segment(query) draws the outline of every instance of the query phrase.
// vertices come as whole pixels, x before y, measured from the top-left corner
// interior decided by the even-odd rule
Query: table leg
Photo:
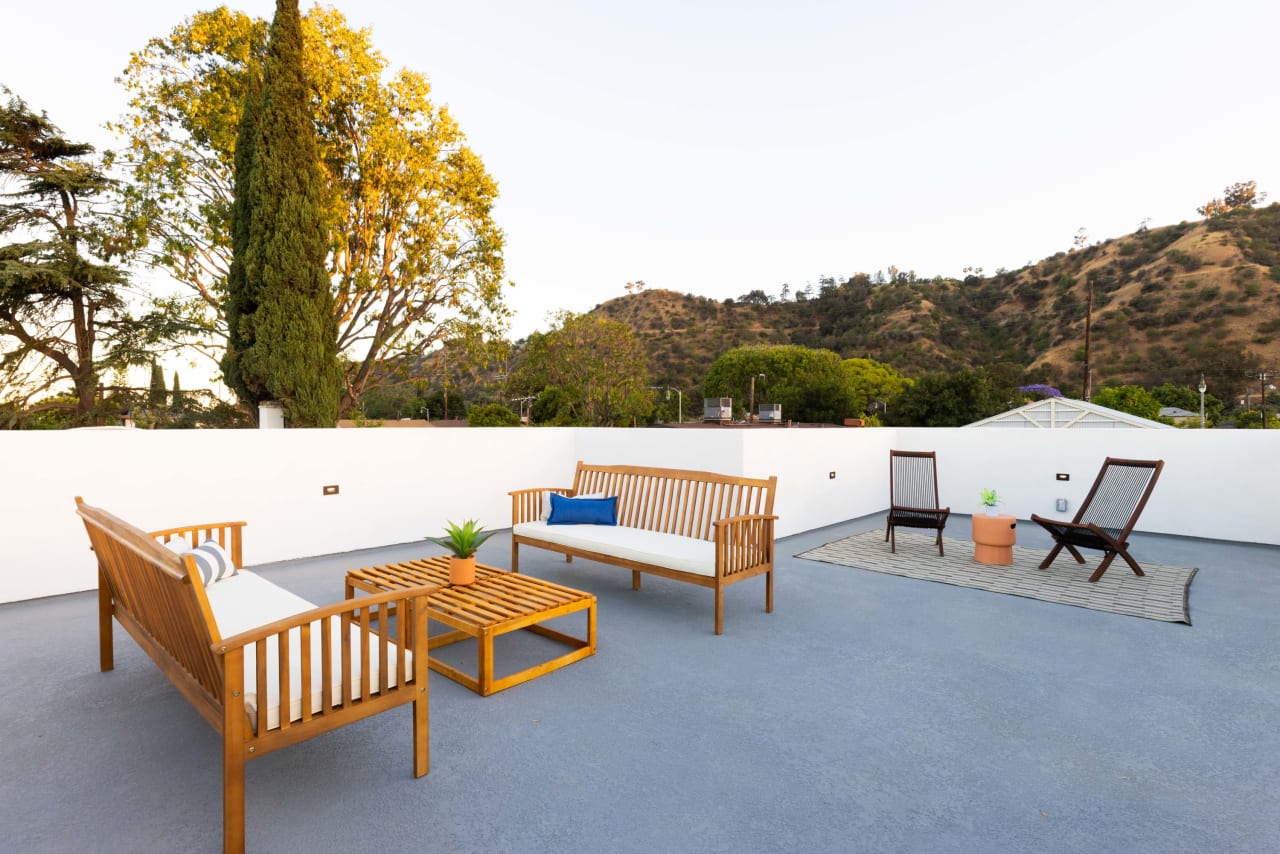
[[[478,680],[480,689],[479,693],[483,696],[489,696],[493,691],[494,649],[494,636],[487,628],[482,630],[478,639]]]

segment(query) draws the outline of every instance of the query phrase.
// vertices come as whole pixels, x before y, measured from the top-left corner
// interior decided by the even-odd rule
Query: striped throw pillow
[[[238,574],[238,570],[224,548],[216,540],[208,539],[196,549],[184,551],[183,554],[190,554],[194,559],[205,587]]]

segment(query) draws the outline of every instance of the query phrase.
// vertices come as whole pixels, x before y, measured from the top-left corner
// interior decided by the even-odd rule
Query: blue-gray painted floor
[[[736,585],[726,593],[725,635],[713,636],[711,592],[649,576],[637,594],[624,570],[522,549],[521,570],[598,594],[599,652],[585,661],[485,699],[434,673],[431,685],[431,774],[411,777],[409,708],[398,709],[252,762],[247,777],[250,852],[1082,852],[1259,852],[1275,850],[1280,834],[1280,549],[1160,536],[1136,537],[1138,560],[1201,567],[1191,588],[1191,628],[795,559],[792,554],[881,524],[872,516],[779,541],[775,614],[763,613],[763,579]],[[170,852],[222,850],[220,748],[213,732],[123,632],[116,629],[117,665],[112,674],[97,673],[95,594],[86,593],[0,606],[0,829],[0,851]],[[433,546],[410,545],[265,567],[264,575],[320,604],[340,598],[345,569],[436,552]],[[499,667],[514,670],[553,650],[543,638],[519,632],[498,645]],[[481,549],[481,560],[506,566],[510,539],[502,533]],[[1043,537],[1023,523],[1021,544],[1046,548]],[[447,652],[472,668],[472,650],[454,647]],[[967,518],[949,524],[950,536],[966,536]],[[574,615],[563,627],[581,633],[585,620]]]

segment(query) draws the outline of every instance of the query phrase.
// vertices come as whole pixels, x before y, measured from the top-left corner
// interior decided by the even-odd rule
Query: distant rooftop
[[[1169,425],[1085,401],[1061,397],[1048,397],[964,426],[971,428],[1083,429],[1176,429]]]

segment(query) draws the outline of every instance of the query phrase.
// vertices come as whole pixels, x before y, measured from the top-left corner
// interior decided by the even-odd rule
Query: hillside
[[[758,292],[726,302],[661,290],[644,291],[605,302],[592,312],[630,324],[646,343],[653,380],[678,387],[694,397],[711,362],[729,348],[752,343],[795,344],[832,349],[847,358],[870,356],[911,375],[930,370],[981,366],[1025,373],[1027,381],[1049,382],[1074,395],[1081,391],[1086,308],[1090,282],[1094,292],[1092,351],[1095,387],[1113,383],[1157,384],[1167,381],[1195,386],[1201,372],[1224,399],[1243,387],[1248,371],[1280,364],[1280,205],[1243,210],[1210,220],[1145,230],[1079,250],[1063,252],[1022,269],[957,280],[919,280],[902,273],[880,285],[865,274],[822,280],[816,293],[775,301]]]

